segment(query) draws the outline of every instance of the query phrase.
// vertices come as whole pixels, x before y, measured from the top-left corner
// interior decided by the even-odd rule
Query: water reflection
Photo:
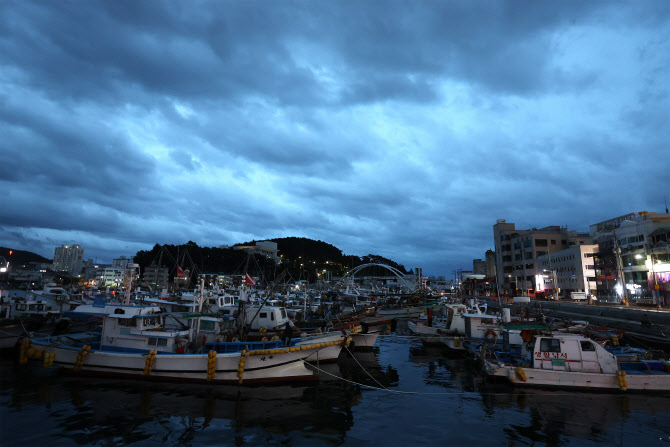
[[[422,345],[417,339],[388,337],[381,339],[379,350],[342,355],[337,364],[319,365],[324,371],[321,382],[307,385],[260,387],[217,386],[67,377],[43,379],[17,376],[12,362],[0,362],[0,420],[4,424],[1,445],[59,444],[64,445],[258,445],[275,444],[298,445],[386,444],[433,445],[440,443],[476,445],[581,445],[585,444],[630,445],[670,440],[670,398],[645,395],[558,392],[545,390],[520,390],[504,384],[487,382],[473,359],[449,358],[449,351],[438,346]]]
[[[2,391],[7,398],[6,406],[13,412],[35,413],[35,407],[39,407],[48,417],[57,420],[51,434],[68,437],[79,444],[96,444],[114,439],[114,444],[126,444],[140,441],[154,443],[189,444],[197,438],[225,435],[227,440],[241,446],[261,436],[279,435],[290,439],[293,432],[298,431],[300,439],[318,439],[331,443],[340,443],[354,423],[352,408],[360,403],[362,384],[378,387],[392,387],[398,380],[398,374],[390,367],[383,368],[377,360],[378,351],[343,355],[337,364],[320,364],[323,378],[320,382],[300,385],[243,387],[215,385],[165,383],[67,376],[48,378],[23,377],[11,362],[3,362]],[[15,433],[15,444],[20,444],[25,433]],[[351,382],[339,380],[341,376]]]
[[[540,445],[556,446],[561,445],[572,439],[588,440],[592,442],[622,445],[627,440],[650,435],[655,439],[670,441],[670,396],[593,392],[571,392],[542,389],[520,389],[504,383],[491,383],[484,376],[476,360],[450,358],[450,353],[436,345],[419,345],[409,348],[409,362],[423,366],[423,380],[426,385],[435,386],[461,394],[465,400],[477,395],[481,402],[481,417],[485,422],[481,433],[489,432],[494,427],[498,426],[510,445]],[[462,411],[462,402],[454,401],[453,409]],[[470,407],[465,413],[472,416],[473,412]]]

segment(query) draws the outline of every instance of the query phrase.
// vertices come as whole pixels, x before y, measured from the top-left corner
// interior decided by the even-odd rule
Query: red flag
[[[177,270],[176,277],[185,278],[186,276],[184,272],[180,266],[177,266]]]
[[[247,273],[245,279],[245,285],[248,286],[255,286],[256,284],[256,280],[254,279]]]

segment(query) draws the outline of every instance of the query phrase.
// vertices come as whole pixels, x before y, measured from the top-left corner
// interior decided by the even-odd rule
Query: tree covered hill
[[[375,255],[360,256],[345,255],[337,247],[322,241],[296,237],[270,239],[277,244],[282,263],[278,265],[260,254],[250,255],[244,251],[235,249],[235,246],[255,245],[256,241],[242,243],[230,248],[202,247],[191,241],[182,245],[155,245],[152,250],[138,252],[134,258],[142,270],[153,263],[170,267],[170,278],[175,276],[177,265],[194,273],[250,274],[269,282],[279,275],[284,269],[288,269],[289,278],[296,280],[302,279],[311,282],[328,277],[341,277],[349,270],[365,263],[378,263],[390,265],[407,274],[405,267],[391,260]],[[389,275],[388,271],[380,271],[369,274]]]
[[[14,267],[18,266],[25,265],[31,262],[47,263],[51,263],[53,261],[35,253],[28,251],[19,250],[11,248],[4,247],[0,247],[0,256],[4,257],[10,263],[10,267]]]

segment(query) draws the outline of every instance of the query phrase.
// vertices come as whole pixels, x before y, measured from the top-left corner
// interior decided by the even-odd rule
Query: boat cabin
[[[261,326],[265,327],[268,331],[276,331],[284,328],[289,319],[285,307],[264,306],[260,308],[255,306],[248,306],[245,310],[245,324],[249,325],[251,330],[259,330]]]
[[[502,332],[500,324],[500,319],[497,315],[480,313],[461,314],[465,321],[465,335],[474,341],[484,341],[490,343],[494,343],[499,340],[502,341]]]
[[[59,310],[54,308],[48,300],[19,298],[13,301],[11,307],[11,318],[45,318],[51,316],[59,316]]]
[[[466,305],[460,304],[447,304],[446,307],[447,313],[445,325],[446,330],[452,332],[457,332],[463,334],[465,333],[465,323],[466,319],[462,316],[468,313],[468,309]]]
[[[532,355],[533,363],[533,368],[564,371],[611,373],[616,372],[618,368],[616,357],[591,339],[577,335],[555,335],[553,336],[540,336],[536,338]]]
[[[182,337],[186,340],[189,331],[168,330],[164,329],[164,315],[159,306],[145,306],[141,307],[123,306],[118,306],[113,313],[106,314],[103,323],[100,349],[130,352],[140,352],[154,349],[160,352],[176,352],[177,338]]]

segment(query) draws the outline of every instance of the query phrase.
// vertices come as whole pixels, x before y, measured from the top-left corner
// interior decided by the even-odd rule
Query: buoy
[[[73,368],[73,371],[79,371],[82,369],[84,361],[90,350],[90,346],[88,345],[84,345],[78,354],[77,359]]]
[[[516,374],[521,381],[526,382],[527,380],[527,378],[525,372],[522,367],[517,367],[515,370]]]
[[[153,367],[155,357],[158,351],[154,350],[150,350],[148,354],[146,359],[145,364],[143,375],[147,375],[147,376],[151,375]]]

